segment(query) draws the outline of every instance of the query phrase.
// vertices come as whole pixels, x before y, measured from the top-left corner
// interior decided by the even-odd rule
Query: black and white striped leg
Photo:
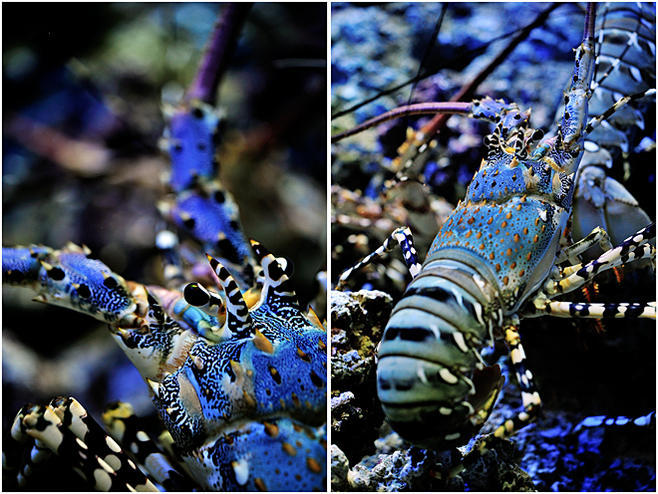
[[[404,260],[413,278],[420,272],[421,266],[417,259],[417,252],[413,243],[413,238],[409,227],[400,227],[393,231],[380,247],[353,266],[342,273],[339,278],[336,288],[338,290],[342,289],[347,280],[353,272],[371,263],[375,258],[380,257],[385,253],[390,251],[398,244],[402,251]]]
[[[609,319],[616,318],[633,318],[656,319],[656,302],[638,303],[580,303],[553,301],[548,303],[540,309],[538,309],[536,315],[549,315],[557,317],[580,318]]]
[[[117,402],[107,406],[102,416],[103,421],[111,436],[119,443],[136,459],[138,464],[143,466],[158,484],[162,486],[166,491],[190,491],[196,486],[173,466],[171,461],[165,454],[158,444],[145,430],[143,419],[136,416],[131,405],[124,402]]]
[[[543,289],[545,297],[550,298],[558,294],[567,293],[579,288],[589,282],[599,273],[637,260],[655,257],[655,247],[648,243],[655,235],[655,222],[626,239],[618,245],[604,253],[596,259],[583,265],[579,264],[562,269],[562,279],[549,279],[544,285]]]
[[[505,342],[508,348],[512,364],[521,390],[523,409],[514,417],[507,420],[495,430],[494,436],[499,437],[506,437],[512,434],[516,431],[526,426],[536,418],[541,409],[542,403],[538,392],[533,380],[533,376],[530,370],[527,369],[525,363],[525,355],[518,331],[518,324],[510,324],[505,329]]]
[[[609,108],[599,115],[590,119],[585,129],[585,135],[589,134],[603,121],[607,119],[625,105],[631,102],[639,100],[656,94],[656,88],[650,88],[645,91],[620,98]],[[596,89],[593,86],[592,89]]]
[[[23,433],[16,419],[12,428],[11,435],[5,439],[5,443],[3,446],[3,472],[7,475],[15,476],[18,487],[26,487],[28,483],[28,479],[34,475],[38,475],[40,465],[44,464],[51,458],[53,454],[48,447],[41,442]]]
[[[52,400],[48,406],[29,405],[19,411],[12,431],[12,436],[28,435],[39,441],[46,447],[58,455],[72,460],[73,470],[89,483],[90,487],[100,491],[115,490],[131,490],[158,491],[157,487],[142,473],[114,440],[106,434],[100,426],[88,415],[86,411],[75,399],[60,397]]]

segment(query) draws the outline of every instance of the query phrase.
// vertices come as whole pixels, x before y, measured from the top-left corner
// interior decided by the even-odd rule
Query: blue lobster
[[[59,250],[40,245],[2,247],[2,270],[5,283],[30,288],[38,301],[78,311],[107,323],[113,338],[139,371],[151,394],[152,401],[166,430],[159,442],[151,439],[137,424],[128,404],[116,404],[102,416],[111,434],[107,435],[73,397],[57,397],[45,406],[28,404],[19,411],[12,428],[12,437],[27,453],[27,463],[18,467],[19,484],[52,453],[72,458],[72,467],[91,487],[101,490],[188,490],[199,487],[205,490],[325,490],[326,480],[326,332],[313,310],[303,311],[293,288],[289,263],[271,254],[261,243],[245,239],[236,203],[217,178],[218,113],[214,108],[216,88],[249,8],[242,5],[227,5],[212,35],[196,77],[178,106],[166,109],[167,123],[163,144],[173,163],[168,182],[173,197],[160,206],[167,219],[201,245],[207,253],[202,263],[194,268],[216,283],[216,289],[184,281],[189,274],[180,257],[178,236],[172,231],[159,232],[156,242],[164,257],[166,287],[128,281],[91,256],[90,250],[71,243]]]
[[[419,264],[409,227],[397,228],[377,250],[340,275],[336,289],[344,288],[352,274],[399,244],[412,279],[392,311],[377,352],[377,393],[388,422],[402,437],[415,444],[440,450],[465,444],[478,432],[490,415],[504,381],[498,366],[486,364],[480,353],[497,339],[505,340],[521,390],[523,410],[497,427],[493,435],[506,438],[536,418],[542,403],[526,361],[519,333],[520,319],[541,316],[609,318],[656,318],[656,302],[608,304],[561,302],[554,298],[582,287],[603,271],[634,261],[655,258],[655,224],[648,224],[613,246],[606,232],[599,226],[571,246],[562,243],[572,212],[576,178],[585,147],[586,136],[625,104],[655,94],[655,89],[640,88],[640,93],[615,100],[610,108],[589,119],[588,108],[596,57],[594,40],[595,6],[589,5],[582,42],[576,50],[575,65],[568,90],[564,94],[564,108],[555,135],[542,139],[544,133],[529,127],[530,112],[489,97],[469,103],[421,103],[395,109],[332,138],[336,141],[387,120],[413,114],[455,113],[496,123],[493,133],[485,138],[487,154],[468,186],[465,197],[452,211],[432,242],[424,262]],[[419,153],[428,147],[430,137],[421,133],[398,149],[408,158],[412,144]],[[578,262],[577,256],[599,244],[605,253],[590,262]],[[638,419],[638,425],[651,421],[651,414]],[[587,421],[587,425],[605,422],[605,418]],[[619,423],[628,423],[629,419],[619,418]]]

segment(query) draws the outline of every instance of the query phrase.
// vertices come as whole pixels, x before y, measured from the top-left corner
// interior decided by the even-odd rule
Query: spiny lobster
[[[564,108],[556,135],[531,146],[544,135],[528,126],[530,112],[522,112],[516,105],[486,98],[468,103],[407,105],[357,127],[355,132],[389,118],[424,112],[466,113],[472,118],[489,120],[497,124],[493,133],[485,138],[486,155],[466,190],[466,197],[448,217],[436,236],[422,265],[416,262],[416,254],[408,227],[396,229],[382,246],[340,276],[337,289],[348,283],[350,275],[399,243],[413,279],[394,308],[378,348],[377,391],[385,413],[394,430],[415,444],[440,449],[465,443],[485,424],[503,383],[498,369],[486,363],[479,352],[499,338],[506,341],[522,394],[524,410],[495,429],[495,436],[506,437],[533,420],[542,405],[526,361],[518,330],[520,319],[547,314],[569,317],[643,317],[655,319],[655,303],[623,304],[596,304],[557,302],[552,299],[587,283],[600,271],[637,259],[654,257],[655,249],[649,242],[656,234],[653,224],[630,236],[614,249],[600,228],[573,245],[559,246],[572,211],[574,182],[583,151],[585,135],[630,99],[651,96],[656,90],[640,88],[641,93],[614,103],[613,108],[588,122],[588,104],[595,57],[593,15],[588,15],[584,40],[576,51],[576,64],[569,89],[564,93]],[[410,164],[427,147],[432,136],[419,132],[398,149],[404,165]],[[593,262],[564,267],[560,265],[603,239],[607,252]],[[336,140],[354,132],[336,135]],[[637,421],[647,422],[652,414]]]
[[[326,333],[315,313],[303,311],[292,284],[290,263],[269,253],[258,241],[247,242],[239,222],[237,206],[218,178],[219,113],[214,109],[216,89],[249,8],[243,5],[226,5],[222,11],[195,78],[177,106],[166,110],[167,124],[163,146],[170,156],[172,167],[167,184],[172,196],[160,205],[165,217],[207,252],[202,263],[182,261],[177,234],[166,230],[159,233],[156,242],[164,257],[164,287],[128,281],[91,256],[90,249],[70,243],[60,250],[44,246],[3,247],[3,281],[32,289],[38,301],[82,312],[108,324],[112,336],[141,374],[165,429],[159,441],[152,440],[126,403],[113,404],[102,416],[113,437],[109,437],[74,398],[59,396],[46,405],[26,405],[16,417],[10,434],[22,449],[9,451],[12,440],[6,437],[3,467],[8,475],[17,475],[20,486],[53,452],[72,461],[71,467],[92,487],[101,490],[188,490],[199,487],[208,490],[325,490],[326,478]],[[184,283],[195,273],[219,287],[209,290],[199,283]]]

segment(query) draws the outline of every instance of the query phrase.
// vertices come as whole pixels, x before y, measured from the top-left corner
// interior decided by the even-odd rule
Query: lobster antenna
[[[420,103],[401,106],[380,115],[372,118],[357,126],[344,132],[335,135],[330,138],[332,143],[347,137],[354,135],[374,126],[378,125],[386,121],[412,115],[418,115],[444,113],[453,113],[466,114],[470,112],[472,103],[468,102],[441,102],[439,103]]]
[[[596,17],[596,11],[597,5],[593,2],[588,2],[585,20],[585,27],[583,39],[583,42],[589,41],[594,39],[595,23]]]
[[[416,74],[412,80],[408,98],[407,101],[407,105],[412,104],[412,98],[417,85],[421,78],[424,67],[436,43],[447,9],[447,5],[443,3],[440,6],[440,12],[424,54],[419,64]]]
[[[185,95],[184,100],[188,101],[197,99],[212,105],[216,104],[216,89],[222,76],[228,65],[228,61],[236,46],[238,37],[251,5],[250,3],[228,3],[224,9],[216,24],[206,47],[195,78]]]

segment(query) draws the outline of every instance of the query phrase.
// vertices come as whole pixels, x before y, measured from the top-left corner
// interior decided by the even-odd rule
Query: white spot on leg
[[[246,484],[248,480],[249,476],[249,465],[248,461],[244,458],[240,459],[240,460],[231,462],[231,465],[234,471],[236,478],[236,482],[241,486]]]
[[[454,332],[452,334],[456,344],[461,351],[465,353],[468,352],[468,347],[466,344],[463,334],[460,332]]]
[[[106,436],[105,439],[107,445],[112,451],[117,452],[117,453],[121,451],[121,447],[109,436]]]
[[[116,455],[110,454],[106,456],[105,456],[104,460],[113,470],[118,471],[121,467],[121,461]]]
[[[522,401],[524,408],[528,408],[530,405],[537,406],[541,405],[541,400],[538,393],[536,391],[532,393],[523,392],[521,393],[522,397]]]
[[[446,368],[442,368],[439,372],[440,377],[447,383],[450,384],[455,384],[458,382],[458,378],[453,374]]]
[[[95,489],[99,491],[109,491],[112,485],[112,481],[110,475],[103,469],[98,468],[94,470]]]

